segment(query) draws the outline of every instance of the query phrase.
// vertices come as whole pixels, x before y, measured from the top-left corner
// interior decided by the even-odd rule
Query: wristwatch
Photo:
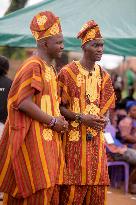
[[[78,113],[80,114],[76,114],[75,117],[75,122],[77,123],[81,123],[82,121],[82,114]]]

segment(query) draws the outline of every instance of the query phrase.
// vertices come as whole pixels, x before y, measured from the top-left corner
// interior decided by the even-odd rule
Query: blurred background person
[[[119,121],[117,111],[115,110],[114,112],[110,113],[110,123],[107,124],[105,130],[105,138],[108,157],[109,161],[113,160],[116,161],[124,161],[128,162],[128,163],[136,166],[136,150],[132,148],[128,148],[127,145],[124,144],[118,139],[116,137],[118,130],[118,123]],[[130,125],[132,121],[131,118],[123,116],[128,122],[126,123]],[[107,138],[106,136],[107,133]]]
[[[127,92],[127,96],[126,97],[122,99],[121,103],[124,104],[125,108],[127,105],[128,100],[129,101],[133,101],[136,100],[134,96],[134,92],[135,92],[134,86],[129,86]]]
[[[136,149],[136,100],[134,101],[128,101],[126,107],[128,114],[128,116],[124,118],[120,121],[118,125],[119,131],[119,136],[117,136],[121,139],[122,143],[126,144],[127,146],[131,148]]]
[[[7,75],[9,68],[9,63],[8,59],[4,56],[0,56],[0,136],[1,136],[5,121],[6,121],[7,115],[7,101],[8,95],[12,82],[7,76]]]

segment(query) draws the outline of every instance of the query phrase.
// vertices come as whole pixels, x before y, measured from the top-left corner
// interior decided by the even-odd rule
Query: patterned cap
[[[33,35],[36,40],[41,40],[39,39],[45,38],[51,36],[53,36],[62,32],[60,23],[59,18],[55,16],[52,12],[48,11],[43,11],[45,12],[41,12],[34,16],[31,22],[30,27],[31,31]]]
[[[84,25],[80,31],[77,36],[78,39],[79,37],[82,41],[82,45],[87,42],[98,38],[102,38],[98,24],[93,20],[91,20],[86,23]]]

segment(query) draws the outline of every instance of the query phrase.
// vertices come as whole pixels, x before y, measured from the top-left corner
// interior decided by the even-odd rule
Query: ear
[[[88,48],[88,44],[86,42],[83,46],[82,44],[82,48],[85,53]]]
[[[43,45],[47,47],[47,41],[48,40],[44,39]]]
[[[81,47],[84,52],[85,50],[85,45],[82,45]]]
[[[38,43],[40,47],[44,47],[47,46],[47,41],[45,39],[42,39],[38,40]]]

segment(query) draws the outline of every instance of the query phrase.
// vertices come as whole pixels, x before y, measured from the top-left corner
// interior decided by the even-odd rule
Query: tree
[[[29,0],[11,0],[10,6],[9,7],[5,13],[5,15],[15,11],[24,7],[28,1]]]
[[[2,53],[9,58],[24,58],[25,56],[25,51],[22,47],[21,49],[19,48],[12,48],[8,46],[4,47],[1,50]],[[5,13],[6,16],[8,14],[15,11],[24,7],[28,1],[29,0],[10,0],[10,5],[6,12]]]

